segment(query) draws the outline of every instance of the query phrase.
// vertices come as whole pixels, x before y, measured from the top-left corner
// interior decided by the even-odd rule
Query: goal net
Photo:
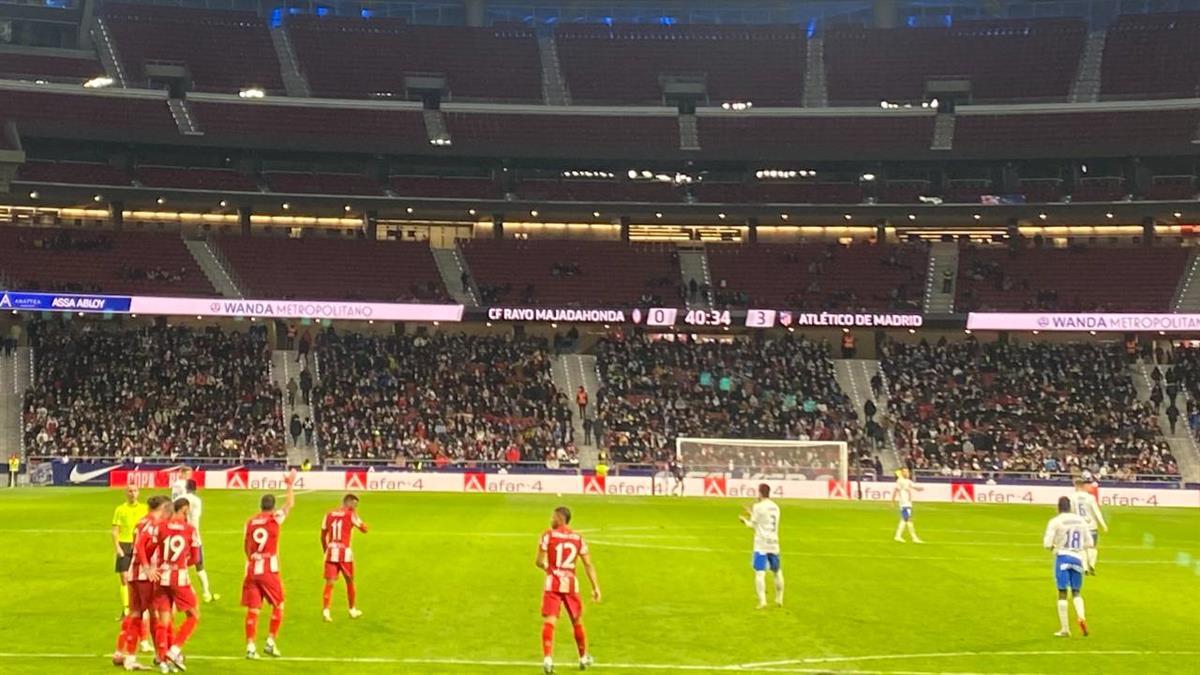
[[[723,475],[735,478],[764,479],[779,479],[838,480],[844,483],[848,477],[848,448],[846,442],[830,441],[800,441],[744,439],[698,438],[681,437],[676,439],[676,460],[688,474]]]

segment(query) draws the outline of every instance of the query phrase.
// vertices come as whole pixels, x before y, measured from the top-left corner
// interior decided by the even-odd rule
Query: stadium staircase
[[[571,97],[563,75],[555,41],[552,32],[547,32],[538,36],[539,57],[540,59],[543,96],[543,100],[546,105],[564,106],[571,105]]]
[[[588,415],[594,419],[600,380],[594,356],[578,354],[563,354],[555,357],[552,367],[552,375],[555,386],[568,397],[572,414],[576,446],[579,452],[580,468],[591,469],[595,467],[599,454],[599,447],[597,443],[584,443],[584,434],[583,421],[575,404],[575,393],[580,385],[584,386],[589,399]]]
[[[935,117],[934,129],[930,149],[936,151],[948,151],[953,149],[954,134],[956,123],[956,117],[953,113],[939,112]]]
[[[167,103],[173,119],[180,133],[185,136],[203,136],[204,132],[200,128],[196,118],[192,113],[187,103],[184,99],[170,98]]]
[[[1096,102],[1099,98],[1101,83],[1101,71],[1107,31],[1101,30],[1089,32],[1080,59],[1077,72],[1071,86],[1069,100],[1074,103]]]
[[[694,279],[700,288],[709,288],[707,292],[699,294],[694,302],[689,296],[687,305],[689,309],[708,309],[713,306],[711,274],[704,245],[700,243],[681,244],[678,251],[681,280],[686,288]]]
[[[107,76],[113,79],[117,86],[124,88],[128,86],[124,71],[113,40],[103,19],[96,16],[90,30],[92,41],[96,45],[99,58]]]
[[[697,151],[701,149],[697,119],[695,114],[687,114],[681,113],[678,117],[678,121],[680,140],[680,150]]]
[[[0,456],[6,459],[10,454],[22,452],[21,428],[20,412],[22,408],[24,393],[29,383],[31,367],[30,360],[30,349],[20,348],[10,357],[5,357],[0,352]]]
[[[463,273],[468,270],[466,261],[456,243],[452,248],[432,247],[433,255],[443,282],[455,302],[470,307],[480,307],[480,301],[478,291],[475,285],[473,276],[468,275],[468,283],[464,286],[462,282]]]
[[[290,97],[311,97],[311,91],[307,80],[301,72],[298,65],[298,60],[296,56],[285,27],[280,26],[270,30],[271,40],[280,65],[281,74],[286,94]]]
[[[824,41],[823,36],[817,35],[808,40],[806,56],[806,67],[804,79],[804,88],[802,96],[802,106],[808,108],[819,108],[828,106],[828,96],[824,55]]]
[[[1200,255],[1193,249],[1186,270],[1186,272],[1181,279],[1172,303],[1173,311],[1179,313],[1195,313],[1200,312],[1200,278],[1197,273],[1200,269]]]
[[[431,144],[449,144],[452,140],[444,115],[441,110],[433,110],[427,109],[423,111],[423,117],[428,139]]]
[[[959,251],[957,244],[953,242],[937,242],[932,245],[929,258],[924,301],[924,314],[951,314],[954,310],[955,291],[957,286]],[[952,282],[949,293],[943,293],[943,279],[946,272],[950,273]]]
[[[302,434],[299,445],[293,444],[289,426],[293,414],[300,416],[301,421],[312,418],[313,410],[311,406],[304,404],[302,391],[297,390],[295,405],[287,405],[287,384],[291,378],[295,378],[298,386],[302,364],[297,361],[298,354],[297,350],[276,350],[272,352],[271,375],[272,382],[283,392],[284,411],[283,422],[289,465],[299,465],[307,458],[315,464],[319,464],[319,454],[316,448],[317,440],[314,430],[314,442],[312,447],[305,446]],[[320,378],[319,364],[314,350],[310,354],[310,364],[313,374],[314,390]]]
[[[240,298],[244,297],[233,277],[219,259],[207,240],[201,239],[197,240],[187,239],[185,244],[192,256],[214,288],[225,298]]]
[[[1157,421],[1164,437],[1168,442],[1172,453],[1176,459],[1180,474],[1186,482],[1200,482],[1200,447],[1188,427],[1186,412],[1190,398],[1186,387],[1181,387],[1179,395],[1182,399],[1176,404],[1182,412],[1174,434],[1171,430],[1165,410],[1166,402],[1158,412]],[[1131,370],[1131,375],[1139,401],[1149,401],[1152,388],[1150,373],[1152,365],[1139,361]],[[1161,365],[1159,367],[1165,376],[1173,366]]]
[[[871,379],[876,373],[883,375],[877,360],[869,359],[834,359],[835,375],[841,389],[849,398],[864,425],[866,421],[863,412],[864,405],[869,398],[874,401],[877,407],[876,422],[882,424],[888,414],[888,394],[886,384],[881,396],[874,400],[870,383]],[[885,472],[892,473],[901,466],[891,427],[885,424],[887,434],[885,443],[877,452]]]

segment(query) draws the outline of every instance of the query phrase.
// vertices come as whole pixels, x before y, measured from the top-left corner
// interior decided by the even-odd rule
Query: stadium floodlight
[[[911,221],[915,221],[917,217],[916,214],[909,213],[907,217]]]
[[[111,86],[115,83],[112,78],[105,76],[99,76],[89,79],[83,83],[83,87],[88,88],[103,88]]]
[[[939,99],[935,98],[930,101],[929,106],[934,109],[938,109],[940,104]]]
[[[627,171],[627,177],[631,180],[636,180],[639,175],[638,171],[631,169]]]
[[[1042,220],[1046,220],[1049,216],[1045,213],[1040,213],[1038,217]]]
[[[220,207],[224,208],[228,206],[228,202],[226,200],[222,200],[218,203]]]
[[[726,213],[722,212],[718,214],[718,218],[723,220],[726,219],[727,215]]]
[[[157,198],[156,203],[161,206],[165,204],[166,202],[167,201],[165,197],[161,197]]]
[[[876,180],[876,175],[872,173],[863,173],[860,177],[861,180],[865,182],[871,182]]]
[[[1173,217],[1177,219],[1182,217],[1182,213],[1178,211],[1177,211],[1173,213]]]
[[[1114,214],[1111,212],[1106,212],[1105,217],[1108,219],[1112,219],[1114,218]]]
[[[103,200],[103,196],[101,194],[97,194],[93,196],[93,201],[98,203],[102,201]]]
[[[260,88],[254,87],[246,88],[239,91],[239,97],[246,99],[260,99],[265,98],[265,91]]]
[[[599,211],[593,211],[592,213],[593,217],[597,218],[601,215]]]
[[[733,478],[756,479],[779,479],[836,480],[843,483],[848,479],[849,458],[848,443],[841,441],[813,441],[680,437],[676,441],[676,458],[687,473],[700,477],[715,474]]]
[[[36,191],[31,191],[28,196],[32,200],[37,200],[39,197],[39,193],[35,190]]]

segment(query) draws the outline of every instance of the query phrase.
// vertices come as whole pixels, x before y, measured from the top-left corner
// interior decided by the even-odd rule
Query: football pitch
[[[602,604],[586,604],[585,617],[596,672],[679,673],[727,672],[836,673],[1195,673],[1200,656],[1200,510],[1106,508],[1112,531],[1101,538],[1099,575],[1084,582],[1091,637],[1058,638],[1051,556],[1040,545],[1051,506],[917,504],[916,524],[926,545],[894,543],[896,516],[888,504],[781,500],[781,535],[787,587],[786,607],[756,611],[750,555],[752,533],[736,520],[742,503],[726,499],[404,494],[365,494],[359,511],[372,530],[355,538],[361,620],[347,618],[343,585],[335,589],[334,623],[321,622],[321,551],[317,534],[323,514],[338,504],[338,493],[301,493],[282,534],[281,561],[288,602],[280,642],[283,659],[245,662],[240,586],[243,572],[242,525],[257,509],[255,492],[203,492],[205,559],[219,602],[202,606],[201,624],[187,649],[191,673],[540,673],[540,598],[543,573],[534,567],[536,544],[554,506],[564,502],[574,510],[573,526],[588,538],[604,594]],[[0,673],[108,672],[120,613],[109,524],[122,494],[108,489],[0,489],[0,615],[3,619]],[[558,673],[576,671],[574,645],[565,615],[555,636]]]

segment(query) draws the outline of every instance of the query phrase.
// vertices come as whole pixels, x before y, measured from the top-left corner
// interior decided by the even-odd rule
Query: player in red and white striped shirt
[[[276,501],[274,495],[264,495],[260,501],[261,511],[248,521],[245,528],[244,550],[248,559],[242,592],[242,603],[247,609],[245,632],[247,640],[247,659],[257,659],[258,655],[255,644],[258,619],[264,598],[272,607],[269,631],[264,650],[270,656],[282,656],[275,642],[283,619],[284,591],[279,572],[278,548],[281,525],[295,504],[293,484],[297,473],[293,471],[284,479],[287,489],[283,508],[276,510]]]
[[[582,562],[591,586],[593,601],[600,602],[601,593],[587,544],[580,535],[569,528],[571,513],[567,507],[560,506],[552,513],[551,528],[541,536],[536,561],[536,566],[546,572],[541,612],[543,619],[542,637],[544,660],[544,673],[554,673],[552,654],[555,628],[560,610],[564,605],[574,628],[574,636],[578,648],[580,669],[585,670],[592,665],[593,659],[586,649],[586,636],[582,620],[583,605],[579,595],[579,583],[576,573],[576,561]]]
[[[148,616],[150,626],[155,624],[153,599],[154,595],[154,585],[149,579],[147,569],[159,566],[158,545],[156,527],[171,514],[171,501],[167,496],[155,495],[147,500],[148,514],[135,525],[131,565],[126,574],[126,584],[130,593],[130,611],[123,620],[116,653],[114,655],[114,664],[118,663],[118,657],[126,670],[140,670],[144,668],[137,663],[136,656],[139,640],[145,634],[144,613]],[[144,642],[143,647],[148,650],[149,644]]]
[[[341,507],[330,512],[325,516],[321,530],[321,541],[324,552],[324,573],[325,583],[323,593],[323,617],[326,622],[332,621],[330,610],[332,591],[339,574],[345,578],[350,619],[356,619],[363,614],[356,606],[356,591],[354,583],[354,559],[350,544],[353,530],[357,529],[365,534],[368,528],[358,515],[356,510],[359,500],[354,494],[347,494],[343,499]]]
[[[173,504],[174,512],[170,519],[156,526],[160,567],[146,572],[149,579],[156,583],[154,603],[158,618],[155,628],[157,653],[161,672],[168,672],[168,662],[181,670],[186,670],[182,653],[183,648],[198,624],[200,614],[196,594],[191,585],[188,569],[199,559],[200,540],[197,531],[186,519],[190,505],[187,499],[179,498]],[[173,633],[174,613],[177,611],[185,613],[185,618],[177,633]]]

